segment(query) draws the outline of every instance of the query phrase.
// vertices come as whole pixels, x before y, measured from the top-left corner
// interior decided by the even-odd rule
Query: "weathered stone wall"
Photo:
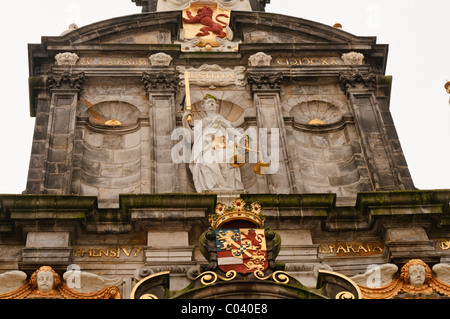
[[[432,263],[448,261],[450,255],[440,241],[449,239],[449,193],[444,191],[415,191],[389,109],[390,78],[385,76],[387,46],[377,44],[375,38],[355,36],[315,22],[260,12],[232,12],[230,25],[235,37],[215,47],[195,47],[195,40],[182,39],[181,11],[139,14],[96,23],[58,37],[44,37],[42,44],[30,45],[31,93],[31,113],[36,120],[27,187],[24,195],[0,196],[0,272],[19,269],[29,272],[44,264],[50,264],[61,273],[71,264],[77,264],[84,271],[123,278],[123,291],[126,297],[136,282],[153,272],[170,271],[172,290],[184,288],[206,261],[199,249],[198,239],[210,226],[208,219],[218,201],[228,201],[240,196],[247,202],[259,201],[266,216],[266,226],[279,233],[283,242],[277,261],[286,263],[286,269],[307,286],[315,287],[319,267],[331,268],[346,275],[362,274],[369,264],[399,263],[416,256]],[[215,70],[224,78],[201,74],[213,81],[192,81],[191,97],[194,110],[199,111],[202,98],[209,93],[217,98],[221,114],[237,128],[279,129],[279,169],[274,175],[256,175],[250,162],[240,168],[245,191],[229,194],[195,194],[191,173],[186,163],[174,163],[171,152],[178,140],[171,139],[174,129],[181,127],[182,107],[186,92],[182,82],[185,69],[201,72]],[[364,58],[355,64],[348,63],[343,54]],[[252,1],[262,9],[267,1]],[[56,58],[62,53],[70,62]],[[204,115],[200,112],[194,112],[196,120]],[[149,1],[136,1],[144,6]],[[234,81],[224,81],[226,75]]]
[[[120,207],[115,209],[102,209],[97,206],[95,197],[48,195],[0,195],[0,273],[18,269],[31,273],[43,265],[49,265],[62,274],[70,264],[78,265],[82,271],[92,272],[104,276],[123,279],[125,292],[129,292],[136,282],[153,273],[171,271],[171,289],[178,290],[184,288],[196,274],[199,265],[207,263],[199,249],[199,236],[209,228],[208,217],[215,209],[215,204],[222,200],[215,195],[173,194],[156,194],[152,195],[126,195],[121,198]],[[265,226],[277,232],[281,237],[281,249],[276,261],[285,264],[285,270],[309,287],[314,287],[317,279],[317,270],[321,268],[331,269],[347,276],[353,276],[364,273],[370,265],[381,265],[387,263],[402,264],[413,258],[419,258],[432,265],[438,263],[449,263],[450,253],[448,249],[450,212],[448,206],[450,195],[449,191],[404,191],[400,192],[368,192],[359,195],[356,206],[336,206],[334,194],[307,194],[301,195],[241,194],[242,198],[248,203],[255,201],[261,204],[266,219]]]

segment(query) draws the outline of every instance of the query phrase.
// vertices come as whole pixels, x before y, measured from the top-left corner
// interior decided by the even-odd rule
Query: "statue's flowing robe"
[[[235,168],[230,165],[230,161],[235,154],[235,150],[234,135],[230,132],[235,132],[231,123],[219,114],[204,118],[200,121],[196,121],[194,128],[194,140],[191,158],[189,167],[192,173],[196,191],[200,193],[204,191],[226,191],[239,190],[243,189],[240,172],[239,168]]]

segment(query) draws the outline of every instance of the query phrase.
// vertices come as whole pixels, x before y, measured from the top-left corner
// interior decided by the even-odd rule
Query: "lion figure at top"
[[[224,21],[219,20],[219,17],[223,17],[228,18],[229,16],[225,14],[220,14],[216,16],[216,21],[214,21],[213,16],[213,10],[207,6],[203,6],[197,10],[197,15],[193,16],[189,10],[186,12],[189,19],[183,18],[183,23],[194,24],[199,23],[205,26],[200,29],[200,32],[195,36],[201,37],[210,35],[211,32],[216,35],[220,38],[226,38],[227,36],[223,29],[227,27],[227,23],[223,22]]]

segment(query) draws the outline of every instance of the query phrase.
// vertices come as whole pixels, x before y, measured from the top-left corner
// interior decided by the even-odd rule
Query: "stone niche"
[[[108,208],[118,207],[119,194],[126,193],[139,193],[141,181],[141,130],[139,118],[140,112],[136,107],[126,102],[113,101],[99,103],[88,108],[86,112],[87,122],[84,137],[80,182],[80,194],[88,196],[98,196],[99,207]]]
[[[321,99],[313,99],[299,103],[290,109],[290,116],[292,120],[292,125],[288,132],[292,153],[297,183],[301,182],[300,188],[309,193],[337,193],[339,203],[351,204],[359,191],[371,191],[371,186],[367,170],[362,159],[361,148],[356,130],[351,116],[341,107],[329,101]]]

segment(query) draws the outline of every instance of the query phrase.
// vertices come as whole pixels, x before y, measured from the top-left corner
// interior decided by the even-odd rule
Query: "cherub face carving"
[[[37,280],[37,286],[38,290],[44,293],[48,293],[49,292],[53,289],[54,285],[54,276],[52,271],[50,271],[44,270],[46,271],[39,271],[36,278]]]
[[[426,271],[424,266],[420,265],[412,265],[409,267],[409,271],[410,283],[411,285],[418,288],[423,286],[425,282],[426,276]]]

